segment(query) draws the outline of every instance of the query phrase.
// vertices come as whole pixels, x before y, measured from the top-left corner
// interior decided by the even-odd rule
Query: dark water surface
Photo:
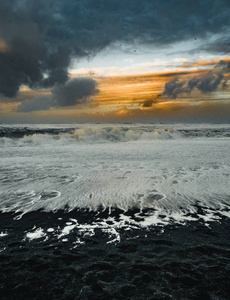
[[[55,213],[33,212],[23,215],[21,219],[15,220],[15,214],[9,213],[0,213],[0,231],[2,235],[0,239],[0,268],[1,272],[0,281],[0,299],[162,299],[230,299],[230,287],[229,283],[230,273],[230,220],[224,217],[217,222],[205,223],[201,221],[189,222],[185,225],[178,225],[154,226],[147,228],[118,228],[120,241],[107,236],[106,230],[99,228],[94,228],[94,234],[84,231],[77,226],[72,229],[66,237],[59,237],[70,218],[76,218],[79,224],[98,222],[106,218],[107,211],[99,213],[75,210],[70,212],[59,211]],[[25,233],[42,227],[45,233],[39,238],[30,239]],[[120,211],[116,210],[113,214],[114,219],[119,218]],[[55,228],[53,232],[48,228]],[[134,215],[134,211],[129,213]]]

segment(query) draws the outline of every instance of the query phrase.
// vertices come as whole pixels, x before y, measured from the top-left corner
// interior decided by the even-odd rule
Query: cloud
[[[168,122],[194,122],[196,123],[201,122],[230,123],[230,105],[229,101],[222,101],[218,102],[214,101],[212,103],[208,102],[196,103],[196,105],[191,105],[191,103],[180,103],[182,102],[165,103],[146,110],[138,109],[130,109],[124,108],[124,111],[120,110],[112,111],[104,113],[86,114],[77,114],[75,111],[72,117],[72,121],[77,120],[83,122],[125,122]],[[69,114],[67,118],[70,118]]]
[[[230,61],[228,60],[223,60],[225,59],[221,60],[215,65],[215,68],[223,68],[225,70],[226,68],[226,71],[229,71],[227,69],[229,69],[230,67]]]
[[[167,96],[173,98],[177,98],[178,94],[180,94],[184,92],[186,92],[185,86],[186,82],[184,81],[179,81],[179,79],[178,78],[174,78],[174,79],[166,83],[164,89],[163,96]]]
[[[61,111],[53,116],[52,122],[66,123],[73,122],[149,122],[181,122],[193,122],[197,123],[199,122],[212,123],[210,122],[219,123],[230,123],[230,104],[228,100],[224,101],[200,102],[193,105],[189,102],[178,102],[172,101],[163,103],[148,109],[128,109],[126,106],[119,110],[90,113],[83,113],[79,111],[71,110],[69,111],[68,115],[63,114]],[[46,123],[51,121],[49,112],[44,112],[38,111],[33,113],[23,114],[23,120],[19,115],[12,111],[7,113],[4,111],[0,113],[0,122],[5,123]]]
[[[30,100],[27,100],[23,102],[18,106],[17,111],[18,112],[28,112],[35,111],[44,110],[48,109],[56,104],[53,98],[48,96],[37,96]]]
[[[21,85],[27,85],[32,89],[52,87],[56,84],[64,84],[68,79],[68,69],[73,58],[80,58],[94,55],[107,46],[117,42],[131,44],[152,45],[156,47],[168,46],[173,43],[190,39],[194,37],[201,38],[205,37],[210,33],[223,33],[230,27],[230,2],[226,0],[213,1],[205,0],[195,0],[188,3],[183,0],[141,0],[109,0],[67,0],[46,1],[16,0],[0,0],[0,37],[1,41],[0,62],[0,94],[7,97],[15,97]],[[216,45],[216,51],[220,51]]]
[[[217,39],[213,42],[209,43],[199,49],[202,50],[207,51],[214,54],[229,54],[230,52],[230,37],[228,36],[226,37],[222,37]]]
[[[177,68],[178,67],[187,69],[190,68],[200,68],[198,69],[205,67],[209,67],[220,68],[227,67],[230,62],[230,58],[228,57],[224,57],[221,61],[220,58],[216,59],[200,60],[192,62],[185,62],[181,64],[178,64]]]
[[[96,81],[90,78],[75,78],[70,80],[69,80],[64,84],[56,84],[51,91],[51,95],[37,96],[30,100],[26,100],[19,105],[17,109],[18,112],[26,112],[42,110],[46,110],[52,107],[61,107],[70,106],[78,104],[83,104],[88,102],[92,99],[91,97],[97,94],[100,91],[96,88],[97,86]]]
[[[53,98],[56,100],[59,105],[57,106],[71,106],[76,104],[80,104],[86,102],[88,97],[96,95],[96,94],[100,91],[96,89],[97,84],[95,80],[90,78],[75,78],[73,79],[68,81],[64,84],[59,85],[55,85],[53,89],[51,90]]]
[[[190,90],[193,90],[196,86],[197,88],[197,89],[204,93],[212,92],[215,91],[221,82],[223,78],[223,74],[221,73],[216,73],[208,72],[210,73],[206,74],[199,78],[193,78],[188,82],[188,86]]]
[[[149,108],[153,106],[153,105],[158,103],[159,101],[157,98],[155,99],[149,99],[145,100],[142,104],[141,102],[143,108]]]
[[[189,93],[196,89],[203,93],[209,93],[213,92],[217,89],[221,82],[224,77],[223,72],[208,72],[210,73],[200,75],[198,76],[191,77],[186,80],[180,81],[179,78],[175,78],[172,80],[166,83],[162,95],[171,98],[177,98],[180,94]]]

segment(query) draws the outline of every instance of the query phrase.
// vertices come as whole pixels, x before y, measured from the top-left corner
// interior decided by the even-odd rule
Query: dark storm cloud
[[[213,42],[206,45],[200,48],[200,50],[208,51],[209,52],[215,54],[221,54],[225,55],[230,53],[230,37],[228,36],[226,37],[222,37],[217,39]]]
[[[189,93],[196,89],[203,93],[207,93],[215,91],[217,89],[221,82],[224,77],[223,72],[211,72],[199,76],[195,76],[186,80],[179,80],[179,78],[175,78],[165,84],[164,91],[162,95],[165,96],[176,99],[180,94]]]
[[[96,81],[90,78],[75,78],[71,80],[68,80],[65,84],[61,84],[55,85],[51,92],[51,96],[37,96],[30,100],[26,100],[19,105],[17,111],[20,112],[27,112],[41,110],[46,110],[52,107],[59,107],[70,106],[78,104],[87,103],[85,102],[90,101],[90,97],[95,95],[98,93]]]
[[[209,33],[222,33],[230,27],[230,0],[224,0],[215,1],[209,0],[196,0],[192,1],[176,0],[141,0],[59,0],[13,0],[9,1],[0,0],[0,34],[1,44],[6,46],[0,48],[0,94],[7,97],[14,97],[23,83],[34,89],[52,87],[56,84],[63,85],[68,79],[68,68],[73,57],[79,58],[94,55],[108,45],[116,41],[134,44],[149,44],[160,47],[195,37],[201,39]]]
[[[174,79],[166,83],[164,89],[163,95],[166,96],[173,98],[177,98],[178,94],[182,94],[180,93],[186,92],[186,86],[185,88],[186,82],[184,81],[179,81],[179,79],[178,78],[174,78]]]
[[[220,84],[223,78],[223,74],[221,73],[211,73],[211,72],[207,74],[202,76],[201,78],[194,78],[192,79],[188,82],[188,86],[190,89],[191,90],[197,87],[197,89],[204,93],[212,92],[215,91]]]

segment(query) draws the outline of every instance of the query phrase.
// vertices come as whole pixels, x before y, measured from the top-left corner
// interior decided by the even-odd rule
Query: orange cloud
[[[230,57],[224,57],[217,59],[205,60],[201,60],[194,62],[185,62],[177,67],[184,68],[189,68],[200,67],[213,66],[217,65],[220,61],[221,60],[223,60],[227,62],[230,62]]]

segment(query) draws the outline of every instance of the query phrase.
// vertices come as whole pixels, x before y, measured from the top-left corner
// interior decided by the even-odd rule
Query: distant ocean
[[[202,299],[221,300],[230,298],[230,124],[224,124],[94,124],[86,124],[46,125],[0,125],[0,299]]]

